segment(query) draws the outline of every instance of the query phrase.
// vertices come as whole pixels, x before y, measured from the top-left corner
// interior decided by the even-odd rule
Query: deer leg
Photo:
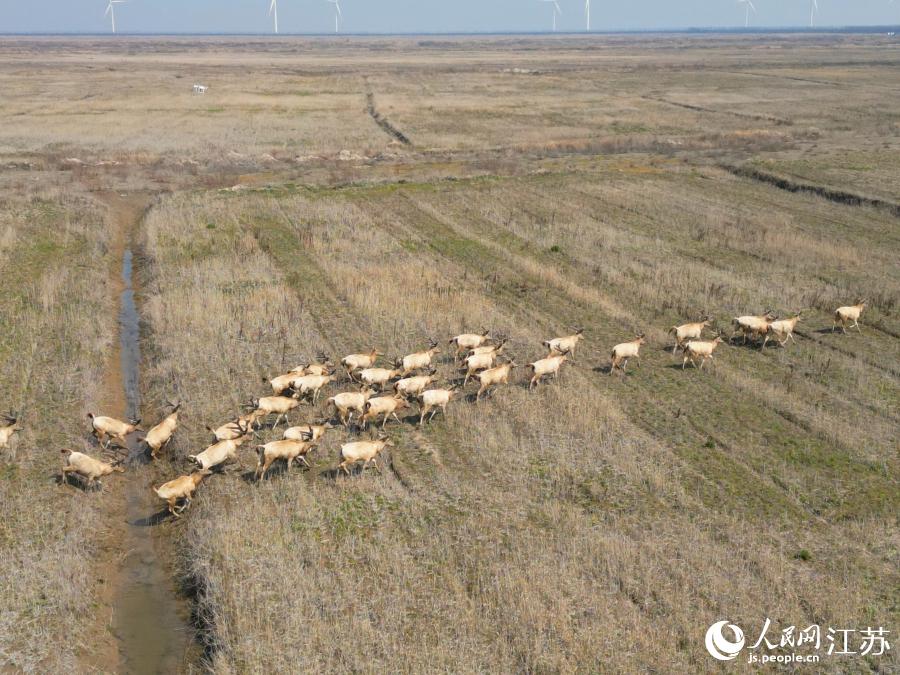
[[[858,331],[861,335],[861,330],[858,323],[858,320],[855,320],[853,325],[857,328]]]

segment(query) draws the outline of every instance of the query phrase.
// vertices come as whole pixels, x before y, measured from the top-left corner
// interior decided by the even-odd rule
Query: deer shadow
[[[130,521],[129,524],[136,527],[155,527],[160,525],[169,520],[178,521],[176,517],[170,513],[167,506],[165,506],[158,511],[148,516]]]

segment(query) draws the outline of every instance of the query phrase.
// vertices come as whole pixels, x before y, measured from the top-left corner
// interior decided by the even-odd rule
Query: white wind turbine
[[[111,19],[111,25],[112,33],[117,33],[116,27],[114,6],[117,4],[124,4],[127,0],[109,0],[104,16],[109,16]]]
[[[590,32],[590,0],[585,0],[585,9],[586,27],[586,31]]]
[[[553,19],[552,24],[552,28],[553,32],[556,32],[557,26],[557,14],[561,15],[562,12],[557,0],[542,0],[543,2],[552,3],[553,7],[553,13],[552,17]]]
[[[756,9],[752,1],[753,0],[737,0],[738,5],[743,4],[746,6],[745,24],[745,28],[749,27],[749,20],[751,9],[755,15]]]
[[[814,19],[815,15],[819,10],[817,0],[811,0],[810,23],[810,27],[814,27]]]
[[[339,33],[340,25],[342,23],[343,17],[339,2],[339,0],[326,0],[335,6],[335,33]]]
[[[277,35],[279,31],[278,26],[277,0],[271,0],[268,13],[271,16],[273,16],[274,24],[274,33]]]

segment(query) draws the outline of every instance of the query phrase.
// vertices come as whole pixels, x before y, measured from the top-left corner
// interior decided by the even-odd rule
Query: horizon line
[[[818,26],[722,27],[709,26],[674,28],[547,31],[543,30],[527,31],[464,31],[348,32],[337,33],[331,32],[228,32],[163,31],[145,32],[136,31],[102,32],[80,31],[40,31],[0,32],[0,37],[212,37],[329,37],[333,38],[352,37],[489,36],[570,36],[636,35],[671,34],[709,34],[724,33],[733,34],[804,33],[810,34],[823,33],[860,33],[895,32],[900,28],[900,24],[855,25]]]

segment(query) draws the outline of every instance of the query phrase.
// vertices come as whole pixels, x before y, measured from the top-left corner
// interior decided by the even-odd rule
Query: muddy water
[[[140,436],[136,434],[129,441],[129,477],[125,495],[127,527],[121,571],[121,581],[114,606],[113,631],[118,641],[122,672],[132,674],[167,674],[184,672],[189,648],[192,643],[192,630],[184,614],[183,604],[178,600],[171,577],[158,553],[151,527],[158,522],[159,505],[150,491],[150,474]],[[121,370],[128,417],[140,416],[140,364],[139,321],[132,282],[133,260],[132,250],[125,250],[123,258],[119,322]]]

